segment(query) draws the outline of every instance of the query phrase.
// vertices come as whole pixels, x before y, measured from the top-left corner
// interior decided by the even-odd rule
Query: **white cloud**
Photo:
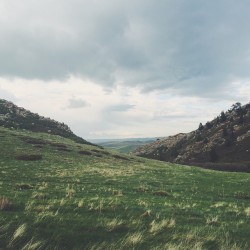
[[[173,91],[157,91],[142,93],[139,88],[125,87],[122,85],[118,85],[113,89],[108,92],[97,84],[74,77],[71,77],[62,82],[56,81],[45,81],[19,79],[0,79],[0,98],[4,98],[8,92],[9,100],[14,101],[17,105],[21,106],[41,115],[49,117],[68,124],[73,130],[76,133],[84,138],[103,138],[108,137],[112,138],[162,136],[170,135],[181,132],[188,132],[196,128],[200,122],[204,123],[218,115],[222,110],[226,110],[242,96],[245,103],[248,97],[246,93],[249,89],[249,85],[245,83],[236,82],[231,85],[235,88],[230,90],[236,94],[232,99],[218,101],[196,97],[185,97],[178,95]],[[64,108],[69,106],[70,104],[72,108]]]

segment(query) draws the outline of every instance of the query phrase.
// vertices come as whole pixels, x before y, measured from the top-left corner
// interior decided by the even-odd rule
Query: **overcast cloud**
[[[69,123],[80,135],[89,137],[122,136],[159,136],[194,128],[199,119],[202,120],[201,113],[209,108],[211,112],[206,116],[208,120],[223,109],[228,109],[235,101],[249,102],[250,88],[250,34],[249,30],[250,16],[250,1],[222,0],[213,1],[193,0],[135,0],[131,1],[117,0],[36,0],[25,0],[21,1],[9,0],[0,0],[0,97],[14,101],[21,105],[27,104],[34,112],[38,111]],[[46,110],[44,102],[55,103],[51,98],[56,98],[57,102],[51,111]],[[180,120],[189,125],[184,128],[168,122]],[[69,109],[75,116],[59,115],[61,110]],[[32,97],[37,95],[43,98],[39,101]],[[197,99],[201,110],[197,112]],[[34,90],[44,92],[35,94]],[[38,101],[44,109],[39,108]],[[169,127],[174,126],[176,131]],[[161,125],[166,130],[160,129]],[[184,108],[187,104],[189,109]],[[85,117],[80,119],[75,117]]]

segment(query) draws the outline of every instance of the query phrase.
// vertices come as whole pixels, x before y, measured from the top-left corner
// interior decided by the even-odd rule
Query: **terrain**
[[[41,116],[36,113],[33,113],[21,107],[19,107],[12,103],[3,99],[0,99],[0,126],[15,129],[23,129],[35,132],[43,132],[56,135],[59,135],[63,137],[71,139],[79,143],[87,144],[91,144],[82,138],[74,134],[66,124],[58,122],[52,119]]]
[[[162,139],[156,141],[138,148],[134,151],[134,155],[182,164],[199,166],[213,169],[231,171],[237,171],[250,172],[250,103],[243,106],[239,103],[235,103],[228,112],[221,112],[221,114],[213,120],[203,125],[200,122],[198,129],[189,133],[182,133]]]
[[[88,144],[79,143],[74,140],[47,132],[40,132],[0,126],[0,249],[61,249],[153,249],[157,250],[168,249],[241,249],[246,250],[250,248],[250,194],[249,190],[250,180],[250,174],[240,173],[221,172],[153,160],[119,153],[111,150],[107,150]]]
[[[156,139],[152,138],[137,138],[133,139],[115,139],[97,140],[92,140],[90,141],[102,147],[120,152],[121,153],[127,153],[127,154],[133,151],[137,148],[146,144],[153,142]]]
[[[123,155],[89,145],[77,143],[69,139],[50,134],[17,130],[0,127],[0,249],[155,249],[249,249],[250,245],[250,195],[249,191],[250,179],[249,174],[237,173],[219,172]]]

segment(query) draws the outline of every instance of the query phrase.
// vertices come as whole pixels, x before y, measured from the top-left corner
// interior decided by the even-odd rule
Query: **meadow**
[[[120,154],[116,152],[89,145],[78,144],[68,139],[43,133],[34,133],[20,130],[13,130],[0,127],[0,249],[155,249],[214,249],[250,249],[250,175],[245,173],[235,173],[214,171],[188,166],[184,166]]]

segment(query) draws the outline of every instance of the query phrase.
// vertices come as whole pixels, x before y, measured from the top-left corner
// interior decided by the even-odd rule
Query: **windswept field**
[[[219,172],[172,164],[128,156],[105,150],[92,146],[78,144],[70,140],[46,134],[0,128],[0,249],[156,249],[225,249],[250,249],[250,174]]]

